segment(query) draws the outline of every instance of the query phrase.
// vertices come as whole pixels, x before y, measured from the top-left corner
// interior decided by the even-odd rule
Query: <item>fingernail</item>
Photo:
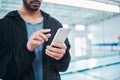
[[[51,29],[47,29],[50,31],[51,31]]]

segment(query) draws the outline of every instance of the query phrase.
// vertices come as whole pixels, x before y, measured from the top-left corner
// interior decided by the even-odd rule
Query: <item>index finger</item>
[[[42,33],[47,33],[51,31],[51,29],[43,29],[38,32]]]

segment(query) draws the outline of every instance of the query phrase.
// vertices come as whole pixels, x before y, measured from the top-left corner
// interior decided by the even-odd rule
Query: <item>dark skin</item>
[[[40,11],[39,8],[42,2],[42,0],[23,0],[23,4],[22,8],[18,11],[21,17],[28,22],[31,22],[29,23],[35,24],[39,22],[43,19],[43,16],[42,16]],[[49,40],[48,39],[52,36],[51,35],[49,32],[52,30],[48,29],[43,29],[39,30],[33,33],[29,38],[26,47],[27,45],[27,49],[32,52],[33,51],[40,46],[45,42]],[[65,53],[67,48],[65,44],[63,42],[63,44],[55,42],[51,44],[53,45],[52,46],[48,45],[45,50],[47,55],[57,60],[59,60],[63,57]],[[51,47],[54,46],[56,47]]]

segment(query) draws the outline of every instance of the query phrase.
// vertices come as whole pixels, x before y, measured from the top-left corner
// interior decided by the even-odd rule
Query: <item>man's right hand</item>
[[[48,32],[52,31],[49,29],[43,29],[38,31],[37,31],[32,34],[29,38],[28,42],[27,43],[27,48],[30,52],[34,51],[34,49],[38,48],[40,45],[46,41],[48,41],[48,38],[52,37],[50,36],[52,35]]]

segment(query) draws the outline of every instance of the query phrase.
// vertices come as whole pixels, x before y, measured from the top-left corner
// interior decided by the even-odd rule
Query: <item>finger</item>
[[[46,34],[47,38],[50,38],[51,36],[51,34]]]
[[[42,33],[38,35],[45,41],[48,41],[48,37],[44,34]]]
[[[66,52],[62,49],[56,48],[55,47],[47,46],[46,49],[48,49],[50,51],[60,54]]]
[[[62,44],[63,43],[53,42],[52,45],[53,46],[63,49],[66,49],[67,47],[64,43]]]
[[[47,33],[51,31],[51,29],[43,29],[38,31],[41,33]]]
[[[42,42],[43,43],[44,42],[43,38],[42,38],[38,35],[32,38],[32,39],[36,41]]]
[[[51,57],[57,60],[58,60],[63,57],[63,55],[53,52],[50,51],[46,49],[46,54]]]

